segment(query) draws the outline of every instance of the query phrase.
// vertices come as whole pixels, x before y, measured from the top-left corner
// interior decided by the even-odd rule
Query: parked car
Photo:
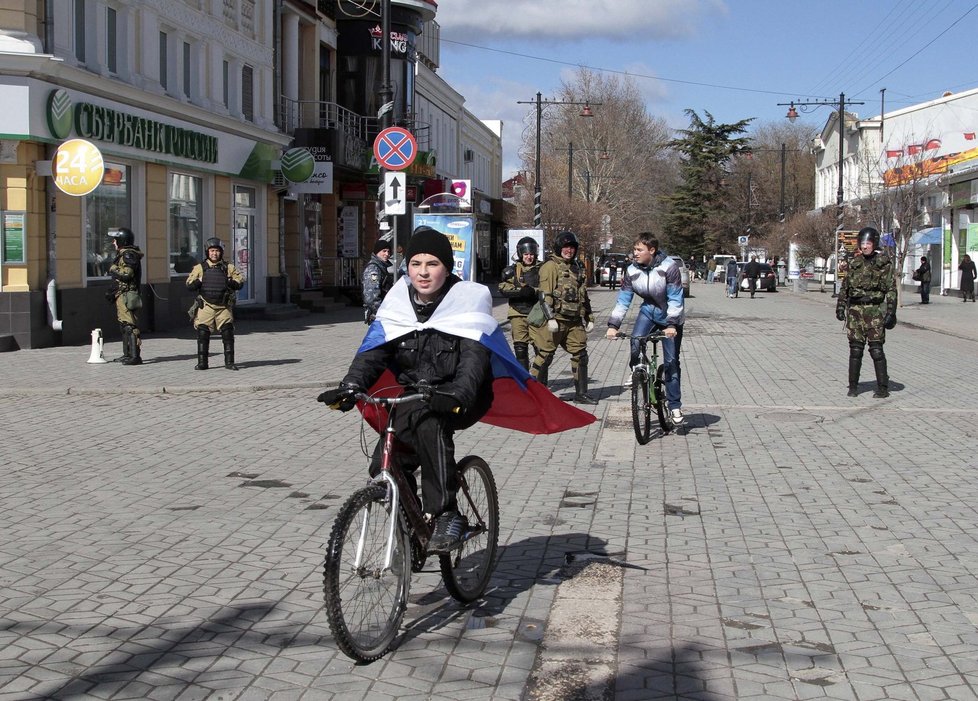
[[[611,286],[611,269],[612,265],[617,266],[616,285],[620,286],[625,266],[627,265],[627,258],[626,254],[620,253],[611,253],[605,255],[601,260],[599,266],[599,277],[598,282],[599,286]]]
[[[776,292],[777,283],[776,274],[772,267],[766,263],[760,263],[760,274],[757,281],[757,290],[761,290],[769,292]],[[749,291],[749,281],[744,274],[744,269],[747,263],[745,262],[738,262],[738,268],[742,277],[740,284],[740,291]]]
[[[675,261],[680,268],[683,292],[685,297],[690,297],[690,271],[685,262],[681,256],[668,256]]]

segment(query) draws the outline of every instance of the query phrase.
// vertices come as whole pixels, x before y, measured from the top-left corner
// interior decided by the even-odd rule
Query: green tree
[[[732,157],[750,151],[750,138],[737,135],[745,133],[753,117],[730,124],[717,123],[710,112],[704,111],[705,121],[692,109],[684,111],[690,119],[689,129],[678,131],[681,136],[668,144],[680,155],[679,171],[681,181],[673,193],[663,198],[666,209],[664,228],[665,243],[673,254],[700,256],[716,252],[724,235],[732,225],[726,183],[728,172],[728,163]]]

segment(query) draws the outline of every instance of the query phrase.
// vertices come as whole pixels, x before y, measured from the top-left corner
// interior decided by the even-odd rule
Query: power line
[[[607,68],[560,60],[490,47],[449,39],[442,36],[441,41],[446,43],[528,59],[561,65],[577,67],[604,73],[615,74],[661,81],[665,82],[735,91],[790,97],[798,94],[793,92],[756,89],[739,86],[733,86],[670,78]],[[827,96],[811,96],[827,99],[832,99]]]

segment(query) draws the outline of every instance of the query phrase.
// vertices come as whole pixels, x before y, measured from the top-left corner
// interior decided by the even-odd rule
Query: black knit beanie
[[[428,254],[433,256],[443,263],[450,273],[454,271],[454,257],[450,241],[446,235],[428,226],[419,226],[414,231],[408,243],[404,258],[409,262],[416,254]]]
[[[373,248],[373,253],[376,254],[384,250],[392,250],[392,243],[388,240],[382,239],[378,239]]]

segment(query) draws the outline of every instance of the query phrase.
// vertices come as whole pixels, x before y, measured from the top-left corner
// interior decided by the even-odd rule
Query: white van
[[[715,282],[721,283],[725,281],[726,264],[731,260],[736,261],[736,256],[728,254],[718,254],[713,256],[713,258],[716,262]]]

